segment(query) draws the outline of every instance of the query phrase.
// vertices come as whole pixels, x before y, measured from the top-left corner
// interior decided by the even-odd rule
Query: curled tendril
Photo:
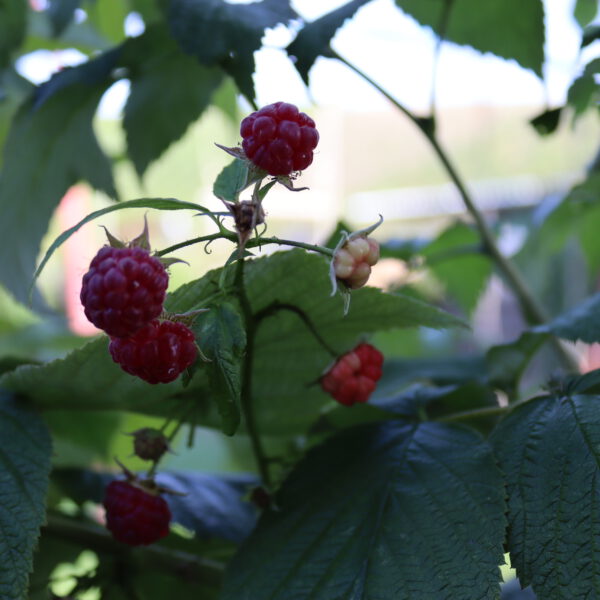
[[[212,250],[209,249],[210,244],[211,244],[216,240],[212,239],[208,241],[205,244],[203,249],[205,253],[206,254],[208,255],[212,253]]]

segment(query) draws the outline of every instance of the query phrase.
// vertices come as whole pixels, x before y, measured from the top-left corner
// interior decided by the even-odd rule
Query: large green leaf
[[[357,10],[371,0],[351,0],[351,1],[330,12],[313,22],[307,24],[301,29],[296,38],[287,48],[288,54],[296,59],[295,65],[304,81],[308,84],[308,73],[318,56],[327,56],[329,52],[329,45],[336,32],[346,20],[352,18]]]
[[[309,452],[284,483],[276,498],[278,510],[265,513],[258,526],[229,566],[224,585],[222,600],[343,600],[433,600],[478,598],[491,600],[499,597],[500,565],[503,561],[502,545],[505,527],[503,482],[489,447],[477,434],[465,428],[434,423],[409,424],[391,423],[354,428],[334,437]]]
[[[152,385],[125,373],[112,360],[108,351],[108,337],[101,337],[76,350],[63,359],[59,359],[40,366],[26,365],[4,375],[0,380],[1,386],[27,396],[33,400],[36,406],[42,409],[73,410],[126,410],[159,415],[168,415],[179,409],[180,403],[176,400],[166,400],[181,391],[183,387],[180,381],[167,384]],[[194,381],[200,383],[201,378],[198,374]]]
[[[332,361],[332,357],[309,330],[302,318],[302,313],[326,342],[339,354],[349,351],[363,336],[376,331],[418,326],[445,327],[461,324],[457,319],[431,306],[405,296],[383,293],[373,288],[364,288],[353,292],[349,313],[344,317],[342,298],[330,296],[331,290],[327,261],[322,257],[299,250],[278,253],[247,263],[245,277],[250,304],[255,313],[264,311],[264,317],[258,329],[254,354],[253,385],[254,402],[262,431],[278,433],[303,431],[316,416],[327,398],[316,381]],[[218,293],[219,271],[212,274],[212,282],[207,278],[180,288],[167,301],[168,311],[183,312],[203,307],[207,295]]]
[[[3,168],[0,174],[0,237],[3,243],[3,259],[0,264],[0,282],[20,300],[26,300],[28,289],[41,239],[45,232],[52,212],[70,186],[83,179],[112,197],[116,196],[110,164],[98,144],[92,128],[92,120],[99,100],[106,88],[112,81],[109,76],[118,56],[118,50],[75,68],[66,69],[38,88],[16,115],[5,146]]]
[[[509,502],[509,520],[508,551],[523,586],[531,584],[538,597],[550,600],[565,600],[600,597],[600,549],[596,541],[600,535],[599,507],[600,455],[600,396],[540,397],[514,410],[499,426],[491,438],[501,469],[506,473]]]
[[[27,598],[27,586],[29,573],[32,567],[32,556],[39,534],[39,529],[45,519],[45,501],[50,468],[51,442],[46,428],[37,415],[19,406],[9,394],[0,391],[0,437],[2,444],[0,451],[0,541],[0,597],[13,600],[21,600]]]
[[[525,68],[531,69],[542,78],[542,66],[544,58],[544,13],[542,0],[508,0],[483,2],[479,0],[455,0],[451,2],[444,0],[396,0],[397,5],[423,25],[432,27],[434,31],[448,41],[470,46],[482,52],[490,52],[503,58],[514,59]]]
[[[167,11],[167,15],[173,36],[187,53],[196,56],[201,63],[207,66],[219,65],[231,74],[240,90],[248,99],[253,100],[255,95],[252,78],[255,68],[253,53],[260,48],[265,29],[274,27],[280,23],[286,23],[295,17],[296,13],[289,7],[289,0],[264,0],[257,2],[238,4],[227,3],[220,0],[169,0]]]
[[[127,137],[128,153],[139,175],[143,174],[150,163],[156,159],[175,141],[182,137],[190,124],[199,118],[210,102],[213,94],[222,82],[224,74],[220,68],[202,66],[192,57],[183,53],[162,26],[154,26],[139,37],[127,42],[124,52],[124,64],[130,68],[131,92],[126,104],[123,123]]]
[[[0,3],[0,70],[8,64],[10,57],[12,51],[20,45],[23,40],[25,33],[27,13],[27,3],[23,0],[2,0]]]
[[[353,293],[350,313],[344,317],[342,298],[331,297],[327,260],[298,249],[250,261],[246,266],[247,293],[254,312],[266,311],[258,330],[253,365],[254,401],[262,432],[275,434],[303,432],[316,417],[328,398],[315,382],[333,358],[308,329],[297,311],[304,315],[325,340],[340,354],[350,349],[363,336],[374,331],[416,326],[445,327],[461,324],[457,319],[431,306],[407,297],[383,293],[373,288],[364,288]],[[125,373],[109,357],[106,338],[99,338],[62,359],[40,366],[25,365],[3,376],[1,384],[31,398],[40,408],[96,410],[116,409],[162,415],[185,412],[184,402],[191,400],[200,411],[212,405],[207,366],[201,362],[187,389],[179,380],[169,384],[151,385]],[[224,274],[219,268],[197,281],[183,286],[167,298],[164,309],[177,313],[221,304],[232,293],[230,275],[236,269],[232,265]],[[218,425],[219,417],[207,414],[205,424]],[[297,306],[295,312],[282,307]]]

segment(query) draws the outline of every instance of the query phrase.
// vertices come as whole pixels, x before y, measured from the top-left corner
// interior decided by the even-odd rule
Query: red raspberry
[[[288,175],[295,171],[303,170],[311,164],[313,159],[313,151],[319,140],[319,134],[315,127],[314,121],[304,113],[300,112],[296,106],[288,103],[278,102],[264,107],[248,116],[241,122],[240,133],[243,139],[242,146],[247,157],[258,167],[265,170],[271,175]]]
[[[106,510],[106,526],[115,539],[123,543],[134,546],[151,544],[164,537],[169,533],[169,524],[171,520],[171,512],[164,498],[127,481],[115,480],[108,484],[103,504]]]
[[[341,356],[333,366],[321,379],[322,390],[332,395],[335,400],[344,405],[348,406],[358,403],[365,403],[373,391],[382,373],[383,355],[376,348],[368,344],[364,343],[359,345],[350,352]]]
[[[371,271],[371,266],[376,264],[379,258],[379,245],[374,239],[363,236],[359,236],[348,240],[335,254],[333,264],[333,266],[336,278],[341,281],[348,287],[352,289],[357,289],[365,285],[369,278]]]
[[[168,282],[168,276],[164,267],[159,260],[151,256],[149,252],[139,247],[121,248],[106,246],[100,249],[90,264],[90,268],[83,278],[80,296],[86,317],[97,327],[114,337],[127,337],[132,335],[161,314]]]
[[[154,320],[143,328],[130,338],[112,338],[108,349],[114,361],[120,365],[123,370],[152,384],[161,383],[167,383],[174,380],[189,366],[193,363],[197,355],[197,349],[193,332],[187,326],[178,322]]]

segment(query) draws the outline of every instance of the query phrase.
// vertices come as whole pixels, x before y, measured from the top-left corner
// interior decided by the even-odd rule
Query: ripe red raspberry
[[[341,356],[333,366],[321,379],[322,390],[332,395],[335,400],[344,405],[350,406],[356,403],[365,403],[373,391],[382,373],[383,355],[376,348],[368,344],[364,343],[359,345],[350,352]]]
[[[152,384],[161,383],[167,383],[174,380],[189,366],[193,363],[197,355],[197,349],[193,332],[185,325],[178,322],[154,320],[131,337],[127,338],[112,338],[109,347],[109,351],[114,361],[120,365],[123,370]]]
[[[313,162],[313,151],[319,142],[319,134],[315,127],[314,121],[304,113],[300,112],[297,107],[291,104],[282,102],[277,102],[249,115],[241,121],[240,133],[243,139],[242,146],[246,155],[253,163],[273,176],[290,174],[294,171],[299,171],[305,169]]]
[[[348,287],[352,289],[357,289],[365,285],[369,278],[371,271],[371,266],[375,265],[379,258],[379,245],[374,239],[360,235],[359,237],[351,238],[336,252],[334,257],[333,266],[336,278],[341,281]]]
[[[104,245],[91,262],[88,272],[84,275],[80,296],[86,317],[97,327],[114,337],[127,337],[132,335],[161,314],[168,282],[168,276],[164,267],[159,260],[151,256],[149,252],[139,247],[119,248]]]
[[[114,480],[107,485],[103,504],[106,510],[106,526],[116,540],[132,546],[152,544],[169,533],[169,524],[171,520],[171,512],[164,498],[128,481]]]

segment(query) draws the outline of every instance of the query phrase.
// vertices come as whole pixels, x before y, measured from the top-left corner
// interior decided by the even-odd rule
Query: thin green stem
[[[53,513],[49,513],[47,517],[47,523],[42,530],[43,534],[53,537],[74,542],[101,552],[105,552],[115,555],[120,559],[138,567],[150,570],[157,570],[192,581],[217,585],[221,583],[224,571],[224,565],[216,561],[199,557],[189,553],[170,549],[157,545],[133,549],[113,539],[111,535],[104,529],[91,523]]]
[[[375,88],[414,123],[422,132],[431,145],[433,149],[459,193],[468,212],[473,219],[481,237],[485,250],[495,263],[498,269],[509,284],[518,300],[524,315],[529,324],[536,325],[546,323],[548,317],[543,307],[532,294],[523,277],[512,262],[501,253],[496,243],[493,233],[471,197],[461,177],[435,135],[429,119],[418,117],[385,90],[365,73],[332,50],[330,56],[340,61]],[[572,370],[578,371],[578,365],[571,353],[556,338],[552,338],[554,345],[567,367]]]
[[[246,245],[247,248],[271,244],[275,244],[296,247],[322,254],[329,257],[333,257],[334,253],[333,249],[314,244],[310,244],[292,240],[283,239],[274,236],[266,238],[262,237],[254,238],[248,241]]]
[[[199,243],[206,242],[211,242],[215,240],[223,238],[235,242],[236,239],[234,234],[226,235],[220,232],[190,239],[176,244],[159,251],[154,254],[159,257],[160,257],[185,247]]]
[[[269,461],[264,450],[255,417],[252,394],[252,384],[254,350],[257,324],[246,292],[244,276],[244,258],[237,260],[235,282],[246,327],[246,350],[243,364],[242,373],[241,406],[246,426],[259,472],[264,485],[269,488],[271,484],[269,468]]]

